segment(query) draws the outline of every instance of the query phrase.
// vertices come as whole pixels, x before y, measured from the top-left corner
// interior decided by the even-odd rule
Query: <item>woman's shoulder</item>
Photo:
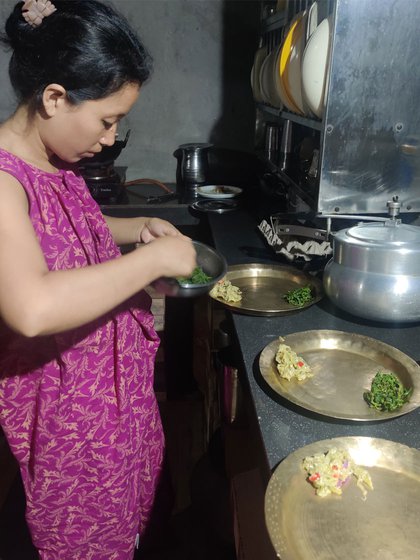
[[[0,146],[0,169],[3,171],[8,172],[16,176],[25,175],[28,169],[33,169],[33,166],[18,155]]]
[[[43,169],[0,147],[0,171],[12,177],[20,183],[30,198],[35,197],[45,197],[58,196],[65,192],[74,192],[80,198],[84,197],[87,189],[85,181],[78,171],[77,167],[57,164],[52,167],[53,171],[48,171]]]
[[[3,169],[3,167],[12,166],[19,166],[20,163],[23,163],[23,161],[20,157],[16,155],[4,148],[0,145],[0,165]]]
[[[6,174],[15,178],[19,182],[20,182],[23,186],[28,179],[27,166],[23,159],[1,147],[0,148],[0,171]]]
[[[45,165],[38,165],[34,162],[28,160],[0,146],[0,169],[13,174],[28,176],[35,176],[39,179],[43,176],[47,177],[49,181],[55,178],[61,181],[63,174],[70,175],[77,177],[77,168],[64,165],[51,165],[48,169],[44,169]]]

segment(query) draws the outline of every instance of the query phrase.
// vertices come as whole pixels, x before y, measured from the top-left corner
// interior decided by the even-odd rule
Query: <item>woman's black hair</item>
[[[13,49],[9,65],[9,76],[19,104],[28,104],[32,112],[41,106],[42,94],[46,86],[51,83],[58,83],[66,89],[69,101],[75,105],[87,100],[101,99],[119,90],[124,84],[131,83],[143,84],[149,77],[152,70],[152,60],[148,52],[124,16],[117,12],[110,4],[96,0],[52,0],[57,10],[44,19],[38,27],[32,27],[22,18],[22,2],[18,3],[7,20],[5,27],[5,35],[1,38],[2,42]]]

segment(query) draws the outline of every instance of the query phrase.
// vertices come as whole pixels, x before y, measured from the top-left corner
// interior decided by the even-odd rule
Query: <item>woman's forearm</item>
[[[49,272],[26,288],[25,298],[14,298],[8,305],[4,305],[4,318],[11,327],[29,337],[57,333],[83,325],[105,314],[149,284],[157,274],[154,264],[153,249],[150,244],[112,261],[78,269]]]
[[[130,244],[139,242],[141,233],[147,219],[143,217],[125,218],[106,216],[104,216],[105,219],[115,242],[118,245]]]

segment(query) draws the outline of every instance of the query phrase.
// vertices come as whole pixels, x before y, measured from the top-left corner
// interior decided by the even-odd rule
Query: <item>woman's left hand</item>
[[[148,243],[153,240],[160,237],[169,236],[182,236],[183,234],[174,226],[169,222],[165,220],[158,218],[152,217],[154,218],[146,218],[141,229],[140,228],[138,242],[143,243]]]

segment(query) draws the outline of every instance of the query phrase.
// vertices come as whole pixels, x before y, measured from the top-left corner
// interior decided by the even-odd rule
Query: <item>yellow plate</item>
[[[279,63],[278,69],[283,88],[282,87],[284,96],[283,102],[290,110],[299,114],[303,114],[303,113],[296,104],[290,94],[287,87],[287,69],[292,51],[292,47],[296,40],[296,36],[300,29],[300,22],[306,12],[300,12],[292,21],[280,52]]]
[[[344,437],[316,442],[297,450],[287,457],[275,470],[268,484],[265,497],[265,516],[268,532],[277,555],[283,560],[368,560],[372,559],[395,560],[418,560],[420,547],[420,534],[418,527],[420,516],[420,451],[401,444],[383,439],[365,437]],[[302,467],[303,459],[316,453],[325,453],[333,447],[346,450],[355,463],[367,469],[371,477],[374,489],[369,490],[365,500],[353,479],[344,487],[342,496],[333,495],[323,498],[316,496],[313,488],[306,480],[306,474]]]
[[[411,358],[399,350],[378,340],[366,336],[334,330],[314,330],[291,334],[283,337],[287,345],[307,362],[314,373],[313,377],[301,382],[293,379],[289,381],[280,377],[275,364],[275,357],[279,344],[279,340],[274,340],[263,349],[259,361],[261,375],[270,387],[280,396],[305,409],[325,416],[356,421],[376,421],[385,420],[406,414],[420,406],[420,366]],[[391,372],[398,376],[404,387],[413,389],[410,400],[399,409],[392,412],[381,412],[368,406],[362,394],[370,389],[372,380],[378,370]]]

